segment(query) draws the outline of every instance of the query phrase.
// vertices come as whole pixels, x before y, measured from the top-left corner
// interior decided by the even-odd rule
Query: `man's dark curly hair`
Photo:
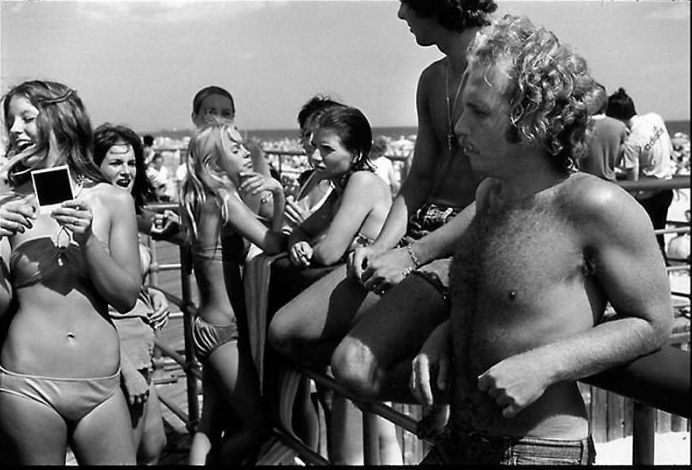
[[[497,9],[497,5],[494,0],[401,0],[401,3],[405,4],[417,13],[419,16],[426,17],[436,16],[440,24],[447,29],[460,32],[473,27],[481,27],[489,24],[489,16]]]

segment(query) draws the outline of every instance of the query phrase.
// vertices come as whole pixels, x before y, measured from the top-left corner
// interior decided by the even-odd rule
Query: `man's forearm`
[[[408,226],[409,215],[420,208],[425,202],[430,190],[430,185],[424,180],[412,173],[403,184],[399,193],[394,200],[382,229],[375,242],[374,245],[383,249],[389,249],[395,246],[406,233]]]
[[[414,243],[411,248],[415,255],[419,264],[426,264],[436,259],[453,256],[454,247],[459,239],[468,228],[475,215],[475,203],[472,203],[446,224],[427,235]]]
[[[568,381],[575,381],[607,370],[659,349],[664,344],[670,333],[666,322],[656,325],[641,318],[627,317],[604,323],[566,339],[540,347],[526,353],[536,355],[536,360],[544,363],[553,383]]]

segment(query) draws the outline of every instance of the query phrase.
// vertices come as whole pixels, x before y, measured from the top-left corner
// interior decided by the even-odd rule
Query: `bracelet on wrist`
[[[414,265],[415,269],[420,268],[421,264],[418,258],[413,249],[412,244],[410,244],[405,247],[410,258]]]
[[[402,275],[404,278],[411,274],[415,269],[411,267],[408,267],[402,271]]]

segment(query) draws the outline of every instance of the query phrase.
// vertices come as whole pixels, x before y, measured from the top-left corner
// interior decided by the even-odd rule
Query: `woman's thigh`
[[[24,465],[64,465],[67,443],[67,427],[65,421],[56,411],[45,405],[31,399],[7,393],[0,392],[0,437],[2,441],[0,459],[2,463],[14,463]]]
[[[348,339],[356,341],[366,346],[377,360],[379,366],[389,369],[401,361],[413,358],[432,331],[449,316],[449,307],[441,292],[429,282],[420,276],[411,275],[392,288],[370,308],[360,313],[355,325],[348,333]]]
[[[129,411],[122,391],[118,389],[115,394],[96,407],[80,420],[73,432],[71,446],[80,465],[117,464],[136,464],[135,448]]]
[[[348,330],[368,293],[362,287],[359,283],[347,278],[345,266],[341,266],[313,284],[278,311],[271,323],[272,334],[287,335],[297,340],[314,341],[337,339],[344,336]]]
[[[242,421],[244,425],[256,424],[252,421],[263,421],[262,402],[259,387],[259,381],[254,365],[248,354],[242,355],[235,340],[220,346],[209,356],[206,366],[213,367],[217,385],[223,395],[223,399],[233,410],[236,417]]]

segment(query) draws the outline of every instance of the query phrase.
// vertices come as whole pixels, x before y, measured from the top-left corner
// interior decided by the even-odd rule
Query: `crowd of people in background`
[[[3,96],[3,119],[9,141],[3,155],[0,211],[0,460],[24,464],[64,464],[68,445],[80,464],[156,464],[167,441],[152,375],[155,332],[165,326],[170,311],[165,296],[146,282],[152,264],[147,237],[189,244],[200,299],[190,338],[202,369],[203,409],[190,446],[189,464],[252,464],[269,438],[291,360],[330,375],[348,391],[368,399],[421,402],[426,409],[420,432],[435,443],[424,462],[439,464],[593,464],[595,456],[585,406],[575,382],[663,347],[671,331],[672,311],[663,239],[652,231],[665,226],[673,190],[638,191],[632,196],[613,183],[619,180],[666,179],[689,172],[689,137],[669,134],[660,115],[636,113],[634,100],[621,88],[610,94],[590,75],[586,61],[546,29],[514,14],[494,19],[495,1],[401,1],[398,13],[421,46],[436,46],[444,55],[422,71],[417,91],[418,127],[414,142],[373,134],[371,122],[360,109],[317,94],[297,111],[296,141],[258,142],[239,131],[233,95],[224,87],[208,86],[193,95],[191,117],[195,133],[179,147],[118,124],[104,123],[94,129],[77,91],[59,82],[33,80],[17,85]],[[346,400],[318,387],[318,404],[310,399],[310,382],[304,378],[292,404],[295,434],[310,448],[317,449],[320,405],[326,419],[329,459],[338,464],[363,464],[363,450],[356,441],[359,411]],[[50,206],[36,195],[32,176],[66,166],[71,196]],[[393,425],[379,420],[376,430],[382,464],[402,463]],[[251,351],[250,315],[267,315],[265,366],[259,368]],[[246,295],[248,282],[263,284],[268,293],[264,308]],[[267,264],[266,276],[253,279],[247,266],[259,260]],[[160,201],[179,205],[158,214],[146,206]],[[276,150],[295,153],[279,161]],[[605,322],[606,304],[616,313]]]

